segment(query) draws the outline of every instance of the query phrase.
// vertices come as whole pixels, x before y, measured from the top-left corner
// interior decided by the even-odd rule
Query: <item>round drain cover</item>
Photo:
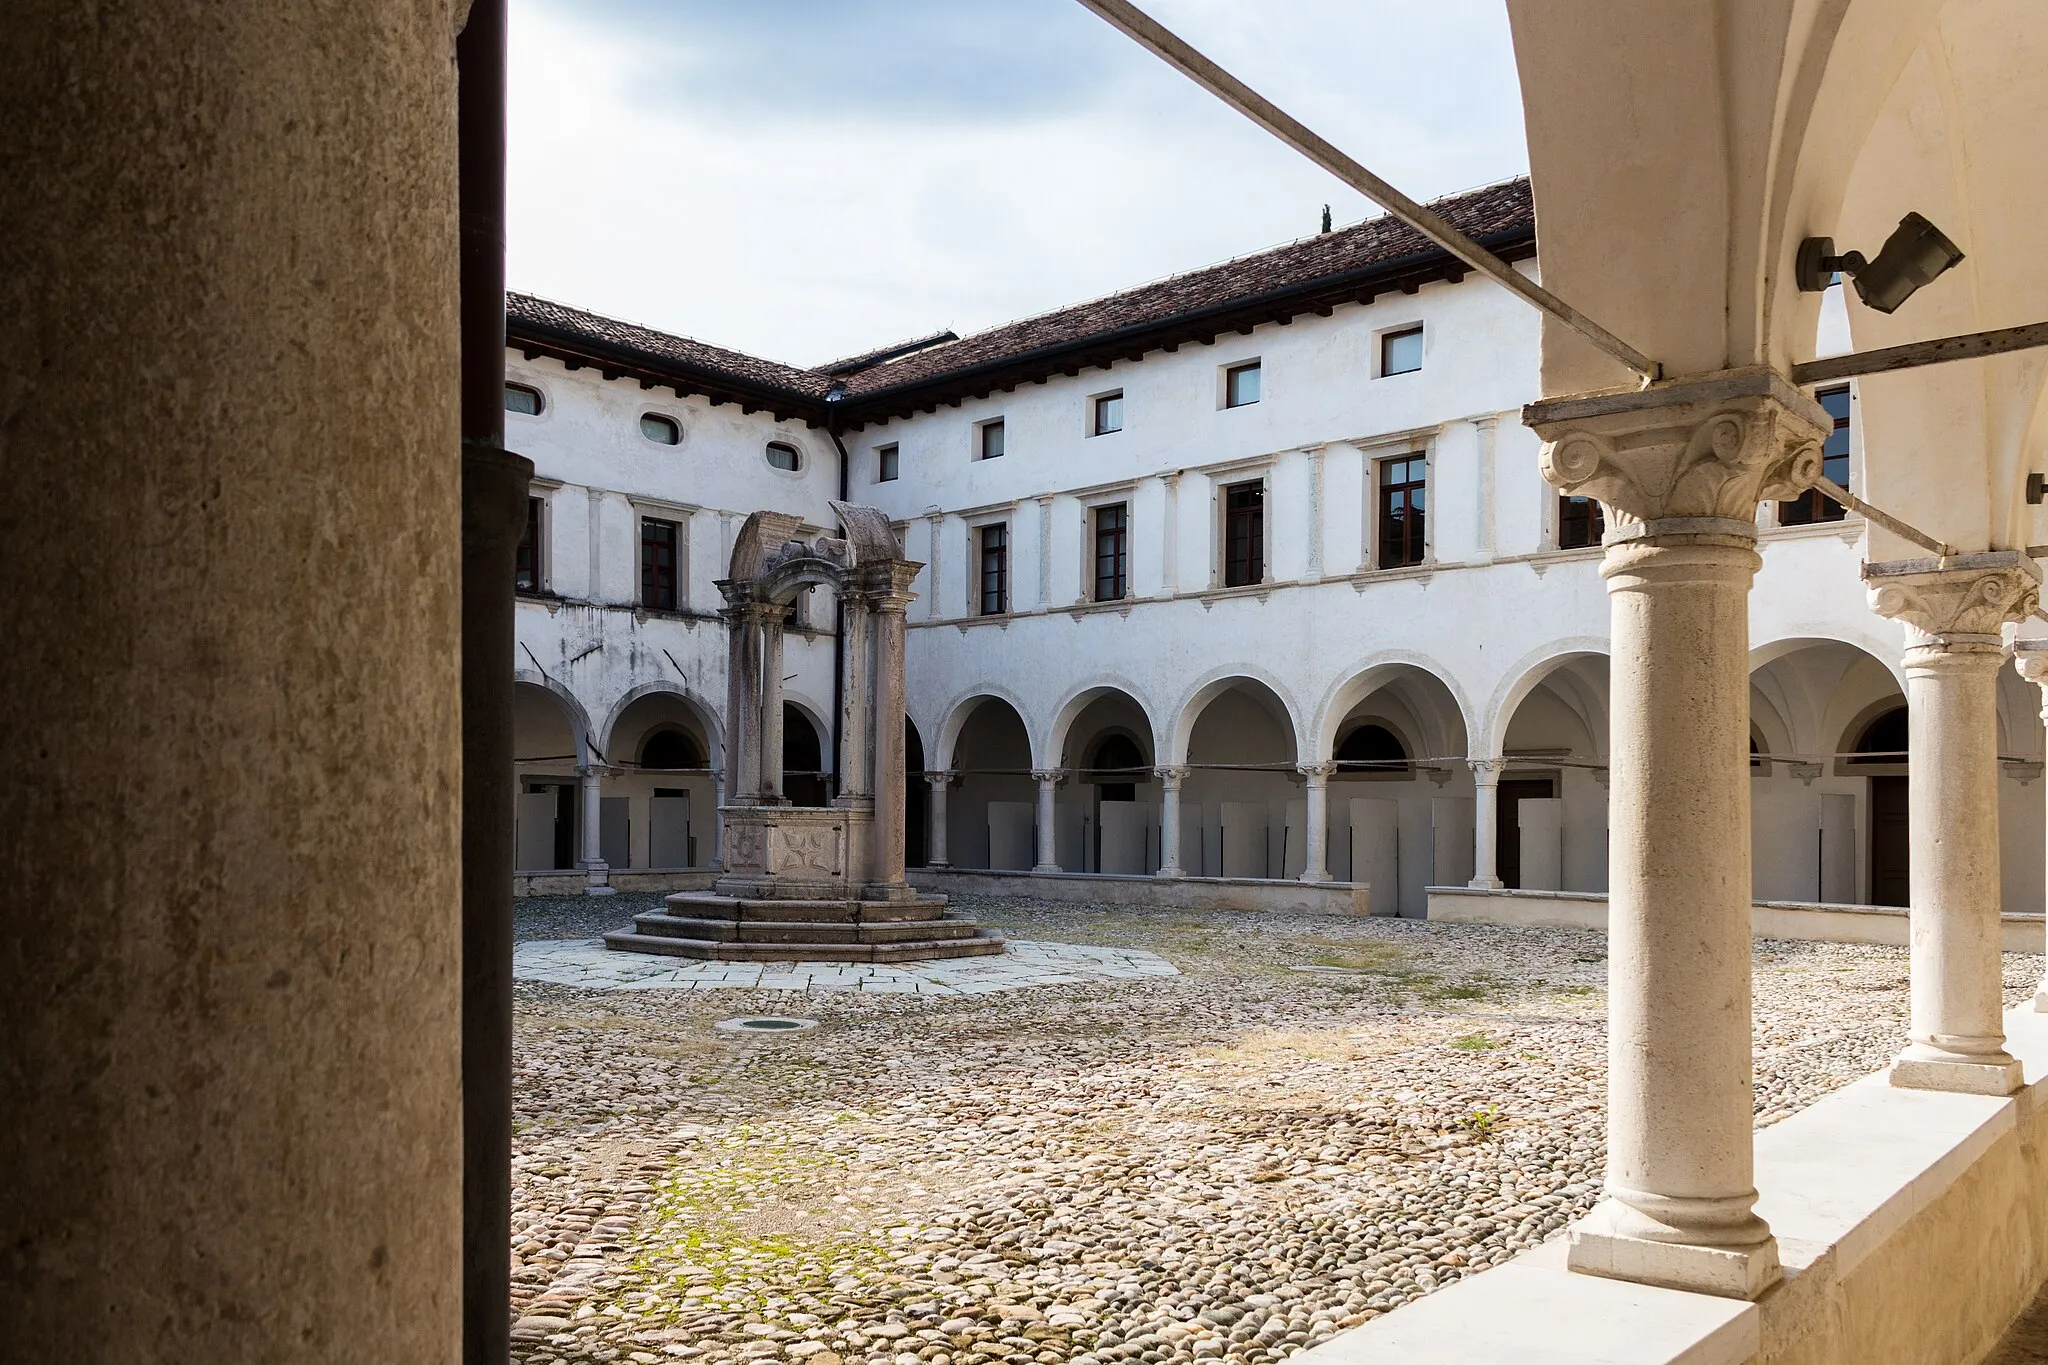
[[[800,1031],[818,1027],[818,1020],[776,1016],[750,1016],[719,1021],[714,1027],[725,1031],[749,1033],[774,1033]]]

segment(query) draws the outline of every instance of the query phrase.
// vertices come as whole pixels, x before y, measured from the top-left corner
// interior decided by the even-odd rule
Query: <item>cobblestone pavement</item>
[[[1011,940],[1000,955],[888,966],[822,962],[766,963],[707,962],[609,950],[600,939],[520,942],[515,949],[516,978],[600,990],[686,989],[749,989],[810,992],[854,990],[886,994],[971,995],[1033,987],[1177,975],[1178,969],[1156,954],[1133,949]]]
[[[1274,1361],[1552,1236],[1593,1201],[1603,1164],[1604,936],[1291,913],[1152,911],[986,899],[962,910],[1017,939],[1159,954],[1181,973],[950,996],[814,989],[801,1006],[821,1027],[765,1037],[716,1030],[732,1014],[790,1012],[788,991],[603,989],[519,982],[513,1259],[515,1359],[530,1365],[599,1361],[852,1365],[1035,1365]],[[1899,949],[1765,942],[1756,947],[1757,1122],[1774,1122],[1887,1060],[1905,1036],[1905,954]],[[521,904],[521,938],[590,939],[658,897]],[[2030,995],[2042,959],[2006,957],[2009,996]]]

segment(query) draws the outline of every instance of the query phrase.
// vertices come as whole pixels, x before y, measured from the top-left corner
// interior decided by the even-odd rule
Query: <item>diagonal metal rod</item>
[[[1814,487],[1833,500],[1897,535],[1945,559],[1953,557],[1956,552],[1953,547],[1855,496],[1842,486],[1822,476],[1815,481]]]
[[[1662,367],[1551,292],[1534,283],[1425,206],[1413,200],[1280,109],[1125,0],[1079,0],[1086,7],[1262,127],[1474,269],[1483,272],[1531,304],[1565,324],[1649,383],[1661,377]]]
[[[1804,385],[1842,378],[1881,373],[2048,346],[2048,322],[1947,337],[1819,359],[1792,366],[1791,377],[1794,383]]]

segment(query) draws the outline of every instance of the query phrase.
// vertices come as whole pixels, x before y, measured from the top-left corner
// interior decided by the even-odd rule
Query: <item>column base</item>
[[[1782,1274],[1776,1240],[1767,1233],[1761,1242],[1749,1245],[1715,1246],[1657,1240],[1633,1234],[1630,1229],[1650,1225],[1651,1220],[1618,1201],[1607,1198],[1570,1230],[1567,1265],[1574,1272],[1727,1298],[1753,1300],[1778,1281]]]
[[[1298,876],[1299,881],[1306,883],[1326,883],[1335,880],[1327,871],[1316,872],[1306,871]]]
[[[948,860],[944,859],[929,859],[925,866],[927,870],[949,870],[952,866]]]
[[[1506,890],[1504,881],[1498,878],[1475,878],[1467,883],[1469,888],[1480,890]]]
[[[584,892],[585,896],[608,896],[616,894],[616,888],[609,885],[609,864],[602,862],[582,864],[580,869],[585,873],[586,881]]]
[[[2024,1083],[2022,1063],[2003,1052],[1978,1055],[1949,1053],[1923,1044],[1912,1044],[1894,1060],[1887,1075],[1893,1087],[2002,1097],[2020,1090]]]
[[[1064,871],[1059,865],[1047,863],[1040,863],[1035,865],[1029,870],[1036,875],[1059,874]]]
[[[1177,866],[1163,866],[1155,870],[1153,876],[1157,878],[1172,879],[1178,879],[1186,876],[1185,871]]]

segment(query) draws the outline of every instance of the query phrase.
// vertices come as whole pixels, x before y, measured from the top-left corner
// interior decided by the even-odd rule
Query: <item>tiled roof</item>
[[[1388,214],[1351,226],[984,331],[865,371],[849,382],[849,395],[857,397],[941,377],[978,364],[1077,343],[1209,309],[1222,309],[1251,299],[1418,256],[1445,254],[1408,226]],[[1482,240],[1535,231],[1530,181],[1520,178],[1438,200],[1430,206],[1469,236]]]
[[[1409,227],[1388,215],[1002,326],[888,361],[835,381],[830,365],[803,369],[620,321],[529,295],[507,295],[509,343],[613,372],[818,422],[824,420],[826,395],[837,383],[844,388],[842,412],[848,421],[881,420],[914,404],[951,401],[977,385],[1010,384],[1108,354],[1136,354],[1192,336],[1286,319],[1311,308],[1327,314],[1332,304],[1371,296],[1375,279],[1411,289],[1426,278],[1460,278],[1465,268]],[[1518,256],[1533,252],[1535,225],[1530,182],[1520,178],[1436,200],[1431,207],[1480,242]]]

